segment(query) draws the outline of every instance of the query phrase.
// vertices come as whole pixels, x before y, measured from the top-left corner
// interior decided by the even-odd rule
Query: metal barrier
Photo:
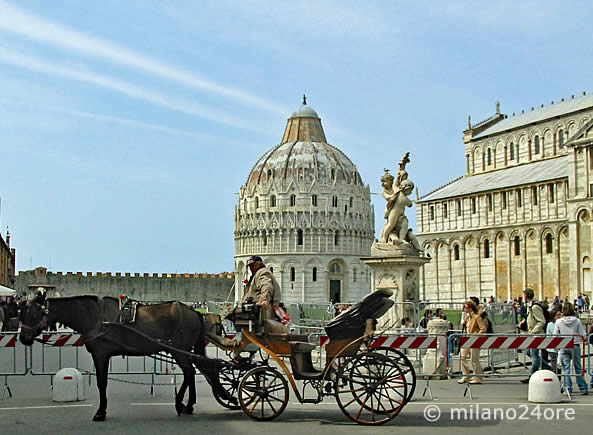
[[[2,400],[8,392],[9,397],[12,397],[12,392],[8,383],[8,378],[15,376],[23,376],[27,374],[27,355],[26,350],[21,346],[17,346],[18,340],[18,332],[5,332],[0,334],[0,376],[4,377],[4,381],[2,395]],[[22,365],[18,363],[22,361]]]
[[[575,349],[575,339],[580,339],[583,343],[583,349],[585,342],[585,338],[579,335],[557,335],[551,336],[543,334],[458,334],[456,333],[449,336],[449,346],[452,346],[454,340],[459,339],[459,349],[475,349],[484,350],[501,349],[528,350],[526,349],[538,350],[552,348],[560,350],[571,349]],[[499,377],[503,376],[500,372],[488,374],[488,373],[476,375],[480,377]],[[471,391],[471,384],[467,382],[464,395],[469,394],[470,399],[473,399]],[[509,373],[503,375],[508,377],[521,376],[525,376],[525,373],[517,374],[511,374],[509,366]],[[525,362],[523,367],[527,368]],[[585,373],[584,368],[581,374]],[[451,372],[452,377],[456,376]],[[582,357],[584,361],[584,353]]]

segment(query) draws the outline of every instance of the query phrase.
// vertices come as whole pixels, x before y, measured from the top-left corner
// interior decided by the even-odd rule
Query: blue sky
[[[475,123],[493,114],[497,99],[506,114],[593,90],[593,47],[590,29],[593,13],[590,2],[522,1],[479,2],[391,1],[156,1],[0,1],[0,186],[2,235],[9,226],[17,253],[17,270],[46,265],[55,271],[212,272],[232,271],[234,250],[234,208],[238,191],[256,160],[281,139],[288,116],[299,107],[303,92],[322,119],[328,141],[341,149],[356,163],[364,181],[378,194],[383,167],[394,168],[406,150],[412,152],[408,173],[423,194],[465,173],[462,133],[470,113]],[[382,226],[383,199],[374,195],[377,234]]]

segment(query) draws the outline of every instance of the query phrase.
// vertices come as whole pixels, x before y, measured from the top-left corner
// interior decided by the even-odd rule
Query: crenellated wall
[[[20,292],[30,292],[41,286],[47,288],[49,296],[72,296],[77,295],[118,296],[123,293],[134,299],[152,301],[178,300],[187,302],[206,301],[225,301],[234,282],[234,273],[211,274],[203,273],[188,274],[150,273],[136,273],[86,272],[51,272],[41,266],[33,270],[19,272],[16,278],[15,288]]]

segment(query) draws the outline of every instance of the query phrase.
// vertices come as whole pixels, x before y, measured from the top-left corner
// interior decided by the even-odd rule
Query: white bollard
[[[556,374],[548,370],[537,370],[531,377],[529,382],[528,397],[528,401],[539,403],[558,403],[562,401],[561,386],[559,379]]]
[[[59,370],[54,377],[52,392],[52,400],[56,402],[65,402],[86,400],[85,389],[82,375],[76,368],[64,368]]]

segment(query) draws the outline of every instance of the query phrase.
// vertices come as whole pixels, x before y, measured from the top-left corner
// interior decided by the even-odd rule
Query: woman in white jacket
[[[562,366],[562,370],[564,377],[564,384],[567,390],[572,394],[572,389],[571,370],[570,366],[572,361],[576,377],[576,381],[582,394],[588,394],[588,389],[582,373],[580,338],[575,337],[574,342],[574,349],[565,349],[561,350],[560,355]],[[555,321],[554,330],[554,335],[579,335],[584,337],[586,335],[581,321],[576,317],[576,313],[574,307],[571,303],[565,303],[562,311],[563,317]]]

